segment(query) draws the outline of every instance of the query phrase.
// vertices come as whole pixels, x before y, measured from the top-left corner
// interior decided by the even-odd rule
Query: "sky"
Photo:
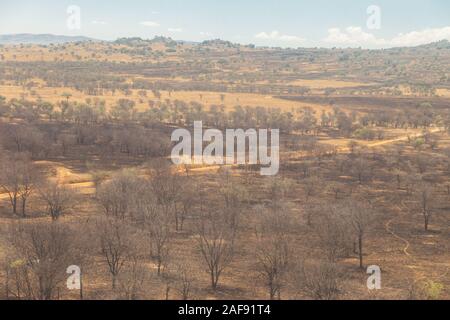
[[[120,37],[141,37],[147,39],[159,35],[168,36],[176,40],[199,41],[218,38],[244,44],[255,44],[259,46],[301,47],[349,47],[380,48],[402,46],[413,46],[445,39],[450,40],[450,1],[446,0],[294,0],[93,0],[1,0],[0,5],[0,34],[31,33],[48,33],[60,35],[81,35],[104,40],[114,40]]]

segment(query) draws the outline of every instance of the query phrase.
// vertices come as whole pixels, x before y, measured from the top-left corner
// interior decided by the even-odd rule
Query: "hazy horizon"
[[[0,34],[9,34],[33,33],[40,34],[58,34],[67,36],[82,35],[87,37],[109,41],[124,37],[139,37],[149,39],[159,35],[179,40],[199,42],[218,38],[235,43],[274,47],[343,47],[382,48],[413,46],[434,42],[450,38],[450,22],[447,14],[450,10],[448,1],[437,0],[429,1],[398,1],[394,3],[384,0],[375,2],[368,0],[355,2],[348,0],[332,3],[322,0],[311,3],[290,0],[280,1],[271,0],[238,2],[233,0],[222,3],[215,1],[198,0],[187,3],[178,0],[164,1],[135,1],[111,4],[104,1],[93,3],[84,0],[74,1],[42,1],[38,4],[28,0],[19,0],[12,3],[1,4],[0,21]],[[79,12],[79,26],[69,29],[67,23],[70,16]]]
[[[84,38],[88,41],[109,42],[114,42],[123,39],[129,39],[138,38],[144,41],[150,41],[159,37],[163,37],[181,43],[195,43],[200,44],[206,41],[227,41],[237,45],[246,46],[252,45],[258,48],[271,48],[294,49],[350,49],[373,50],[384,50],[400,48],[410,48],[437,43],[444,41],[450,42],[450,40],[446,39],[437,40],[432,42],[408,46],[396,46],[377,48],[370,48],[350,46],[335,46],[331,47],[321,46],[306,46],[290,47],[263,45],[255,45],[255,43],[242,43],[219,38],[214,38],[197,41],[191,40],[174,38],[169,36],[161,35],[157,35],[147,38],[137,36],[121,37],[113,39],[104,39],[94,38],[81,34],[69,35],[46,33],[17,33],[15,34],[0,34],[0,37],[4,37],[8,36],[12,37],[17,36],[33,36],[31,37],[45,36],[71,38],[75,39]],[[5,43],[14,45],[23,44],[41,44],[43,43],[31,42],[15,42],[13,43]],[[59,42],[59,44],[71,42],[69,41],[65,42]]]

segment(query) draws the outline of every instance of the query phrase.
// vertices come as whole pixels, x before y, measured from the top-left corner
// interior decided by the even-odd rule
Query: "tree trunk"
[[[211,272],[211,285],[213,290],[215,291],[216,289],[216,285],[215,281],[214,272]]]
[[[83,300],[83,283],[82,279],[83,280],[82,276],[82,272],[80,272],[80,300]]]
[[[116,288],[117,279],[116,275],[113,274],[112,277],[112,289],[115,290]]]
[[[26,218],[26,200],[27,202],[26,198],[22,198],[22,217],[25,218]]]
[[[157,267],[157,273],[159,277],[161,274],[161,268],[162,262],[160,258],[158,258]]]
[[[13,195],[12,199],[11,197],[11,201],[13,212],[13,214],[16,215],[17,213],[17,195]]]
[[[166,301],[170,300],[169,299],[169,296],[171,288],[169,284],[167,284],[166,289]]]
[[[271,278],[269,281],[269,290],[270,300],[275,300],[275,292],[276,294],[274,287],[273,281]]]
[[[10,270],[6,269],[6,273],[5,290],[5,294],[6,300],[9,300],[9,271]]]
[[[424,215],[425,231],[428,232],[429,228],[429,216],[425,213]]]
[[[363,263],[363,239],[362,235],[359,235],[358,243],[359,247],[359,252],[360,268],[362,269],[364,268]]]

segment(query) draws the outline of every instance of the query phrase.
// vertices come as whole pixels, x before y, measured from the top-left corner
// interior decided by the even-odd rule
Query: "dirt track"
[[[432,97],[384,97],[362,96],[332,96],[328,97],[320,96],[278,96],[274,98],[286,99],[285,100],[324,105],[332,105],[346,108],[350,107],[353,109],[387,109],[385,108],[394,109],[398,109],[415,108],[422,103],[431,103],[434,108],[447,109],[450,107],[450,99],[446,98]]]

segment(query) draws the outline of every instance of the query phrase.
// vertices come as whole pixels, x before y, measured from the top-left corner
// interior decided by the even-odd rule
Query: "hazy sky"
[[[170,36],[175,39],[197,41],[216,38],[247,44],[292,47],[306,46],[373,47],[385,47],[422,44],[443,39],[450,39],[450,0],[331,0],[189,0],[89,0],[0,0],[0,34],[21,33],[50,33],[64,35],[84,35],[100,39],[111,40],[120,37],[138,36],[145,38],[152,38],[156,35]],[[81,29],[68,29],[67,22],[69,15],[66,10],[72,5],[78,6],[81,11]],[[368,14],[367,10],[370,5],[377,5],[381,10],[381,19],[377,19],[376,10]]]

